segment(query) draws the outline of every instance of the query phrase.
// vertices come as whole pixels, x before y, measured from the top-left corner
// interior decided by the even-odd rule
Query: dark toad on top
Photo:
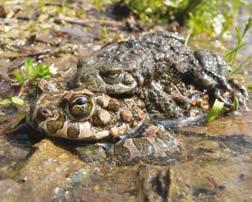
[[[74,87],[83,86],[95,92],[103,92],[115,96],[125,95],[132,96],[136,96],[143,100],[150,114],[154,114],[166,119],[171,119],[181,117],[191,117],[192,115],[199,114],[206,109],[202,107],[209,97],[210,104],[216,99],[224,102],[232,111],[235,97],[238,99],[240,108],[247,109],[246,105],[247,95],[245,88],[238,84],[232,79],[227,78],[228,72],[230,68],[222,58],[206,50],[201,50],[194,52],[188,46],[184,45],[184,39],[176,33],[162,32],[154,32],[143,36],[138,39],[109,44],[103,47],[88,58],[84,58],[80,59],[77,67],[77,72],[72,84]],[[200,107],[195,105],[195,100],[200,102]]]

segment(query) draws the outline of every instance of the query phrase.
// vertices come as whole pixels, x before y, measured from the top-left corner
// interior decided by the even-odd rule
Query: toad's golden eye
[[[94,110],[94,103],[90,97],[86,96],[79,96],[81,97],[74,98],[70,103],[68,107],[69,109],[70,114],[76,119],[85,119],[89,118],[92,114]]]

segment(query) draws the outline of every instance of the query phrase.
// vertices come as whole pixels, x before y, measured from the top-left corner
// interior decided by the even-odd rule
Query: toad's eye
[[[86,96],[83,96],[75,98],[69,103],[68,108],[70,113],[72,117],[76,118],[74,119],[79,119],[83,120],[84,119],[88,119],[92,114],[94,110],[94,103],[92,99],[90,97]]]
[[[113,72],[106,73],[108,72],[104,73],[101,73],[101,76],[105,82],[111,84],[115,84],[121,82],[122,78],[122,73],[120,72],[117,73]]]
[[[86,97],[77,97],[79,98],[75,99],[75,104],[78,105],[85,105],[88,101]]]

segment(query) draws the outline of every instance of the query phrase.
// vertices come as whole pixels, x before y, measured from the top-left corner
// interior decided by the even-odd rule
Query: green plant
[[[20,70],[18,69],[14,70],[13,75],[14,73],[14,81],[18,83],[23,90],[24,85],[28,84],[27,87],[32,89],[29,89],[29,93],[34,91],[34,87],[38,82],[41,78],[51,77],[52,75],[56,73],[56,68],[52,65],[48,65],[41,63],[34,63],[31,59],[27,59],[24,64],[24,66],[22,66]],[[21,105],[25,105],[25,101],[21,98],[17,96],[12,96],[14,97],[5,98],[0,100],[0,106],[7,106],[11,104]]]
[[[252,17],[249,17],[245,26],[244,30],[241,32],[239,28],[236,27],[235,29],[236,35],[236,43],[235,47],[230,50],[225,54],[225,58],[231,66],[234,66],[237,60],[237,56],[240,50],[246,46],[245,42],[244,41],[245,36],[251,28],[252,26]],[[245,63],[246,63],[252,58],[250,57],[247,58],[243,60],[231,73],[231,75],[236,73],[240,72]]]
[[[219,101],[216,99],[212,107],[208,113],[207,116],[207,122],[210,122],[216,119],[226,113],[230,111],[231,110],[226,107],[225,106],[223,102]],[[236,111],[238,110],[239,106],[239,102],[237,97],[234,97],[233,104],[233,110]]]
[[[223,113],[224,107],[224,103],[221,102],[216,99],[214,103],[214,104],[211,109],[208,113],[207,118],[207,122],[210,122],[216,119]]]
[[[22,99],[16,96],[13,96],[13,97],[2,99],[0,101],[0,106],[7,106],[11,104],[21,105],[21,106],[25,105],[25,101]]]
[[[161,23],[170,21],[173,18],[172,11],[180,6],[180,1],[176,1],[166,0],[167,1],[159,0],[123,0],[122,2],[128,6],[132,13],[133,13],[137,16],[143,21],[147,23],[157,23],[155,22]]]
[[[37,83],[41,78],[46,77],[50,77],[55,73],[55,69],[53,65],[50,66],[42,63],[33,63],[31,59],[27,59],[24,64],[23,69],[22,67],[20,71],[19,69],[14,70],[14,78],[22,87],[25,83],[25,81],[29,82],[30,83]]]
[[[241,4],[241,0],[221,0],[223,1],[215,0],[201,0],[195,1],[199,3],[192,4],[193,0],[190,0],[187,7],[184,11],[184,15],[190,15],[185,17],[184,21],[192,33],[200,33],[204,32],[211,36],[221,35],[226,32],[232,27],[235,16],[236,17],[238,9]]]
[[[89,0],[91,3],[95,5],[96,9],[100,11],[104,10],[104,5],[112,2],[112,0]]]
[[[121,0],[120,2],[124,3],[130,8],[131,12],[137,16],[143,21],[149,23],[165,23],[173,21],[178,21],[181,25],[185,25],[189,28],[190,32],[196,34],[204,32],[212,36],[220,35],[224,33],[231,28],[234,19],[237,14],[237,11],[241,4],[241,0],[221,0],[223,1],[215,0]]]

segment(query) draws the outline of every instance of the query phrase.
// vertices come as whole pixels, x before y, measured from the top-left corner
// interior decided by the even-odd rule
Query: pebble
[[[126,110],[122,110],[121,109],[120,114],[122,121],[128,123],[132,120],[133,116],[131,112]]]

